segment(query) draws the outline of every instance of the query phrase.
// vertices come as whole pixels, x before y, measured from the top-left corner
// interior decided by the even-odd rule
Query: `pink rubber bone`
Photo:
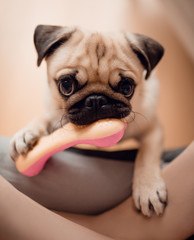
[[[101,120],[90,125],[85,127],[78,127],[70,123],[52,133],[52,134],[42,137],[38,142],[35,147],[24,156],[20,155],[16,160],[16,166],[19,172],[27,176],[33,176],[38,174],[43,168],[45,164],[51,156],[58,152],[62,151],[68,148],[78,144],[88,144],[95,145],[101,147],[107,147],[115,145],[122,137],[124,133],[127,123],[121,120],[115,119],[107,120]]]

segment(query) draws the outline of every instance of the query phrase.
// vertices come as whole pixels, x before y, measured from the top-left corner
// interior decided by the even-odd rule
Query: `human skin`
[[[163,176],[166,182],[168,189],[168,205],[163,215],[159,217],[154,215],[150,218],[146,218],[136,211],[133,204],[132,198],[128,199],[115,208],[102,214],[95,216],[90,216],[61,213],[54,213],[35,202],[17,190],[1,176],[0,178],[0,237],[5,240],[14,239],[26,239],[30,240],[49,239],[92,239],[139,239],[165,239],[169,240],[178,239],[185,239],[194,233],[194,207],[193,203],[194,195],[194,177],[193,173],[194,165],[194,142],[192,142],[188,148],[162,171]]]
[[[2,177],[0,175],[0,239],[7,240],[41,240],[45,239],[50,240],[56,239],[57,240],[67,239],[76,240],[78,239],[83,240],[87,239],[96,240],[107,240],[111,238],[104,236],[70,221],[62,217],[43,207],[22,193],[20,192]]]
[[[100,215],[91,217],[64,213],[59,213],[61,215],[102,234],[109,236],[116,239],[150,239],[155,239],[160,240],[167,239],[171,240],[176,239],[185,239],[194,233],[194,177],[193,173],[194,169],[194,140],[185,151],[166,167],[163,169],[162,173],[168,188],[168,204],[163,215],[159,216],[154,215],[150,218],[146,218],[136,211],[131,197],[115,208]]]

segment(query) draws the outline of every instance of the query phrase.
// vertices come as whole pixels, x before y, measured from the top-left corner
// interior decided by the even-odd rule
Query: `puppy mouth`
[[[78,102],[68,109],[68,117],[69,121],[77,125],[87,125],[101,119],[112,118],[120,119],[125,117],[129,115],[131,111],[131,106],[127,105],[124,103],[118,100],[113,99],[107,96],[100,94],[93,94],[86,97],[82,100]]]

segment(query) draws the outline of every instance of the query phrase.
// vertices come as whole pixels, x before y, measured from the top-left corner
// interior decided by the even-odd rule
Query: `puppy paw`
[[[136,208],[144,214],[146,216],[150,218],[154,211],[159,217],[164,211],[165,207],[167,203],[167,192],[165,183],[162,178],[158,176],[156,177],[150,177],[150,176],[146,178],[142,176],[140,176],[134,181],[133,190],[133,197]]]
[[[19,156],[17,155],[24,155],[30,150],[33,148],[40,136],[39,135],[38,131],[26,130],[22,130],[20,131],[14,135],[10,142],[9,150],[11,158],[14,160]]]

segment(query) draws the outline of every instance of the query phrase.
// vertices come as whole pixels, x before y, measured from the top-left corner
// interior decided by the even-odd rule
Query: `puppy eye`
[[[118,85],[118,89],[117,91],[124,95],[124,96],[128,98],[132,97],[133,94],[135,89],[135,84],[133,79],[129,78],[122,78]]]
[[[66,76],[59,79],[59,85],[58,83],[59,92],[63,95],[67,97],[73,94],[76,89],[77,83],[76,79],[74,78],[76,77],[69,75],[71,76]]]

